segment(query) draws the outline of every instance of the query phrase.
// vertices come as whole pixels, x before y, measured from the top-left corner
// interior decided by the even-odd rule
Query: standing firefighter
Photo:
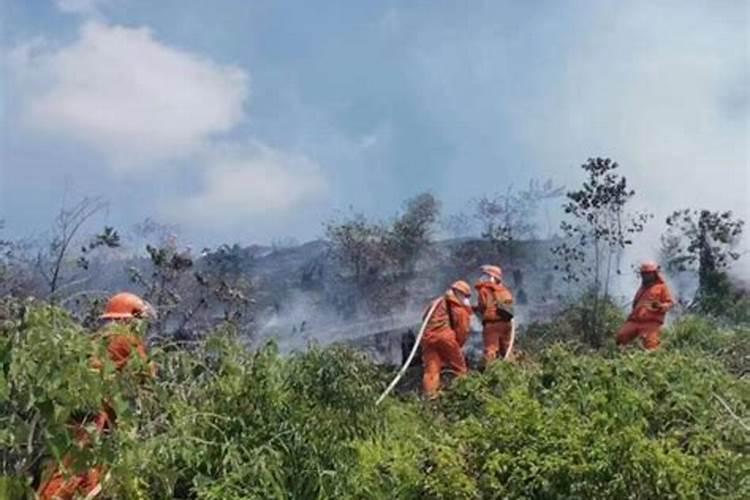
[[[440,386],[440,376],[442,368],[446,366],[459,376],[464,375],[467,371],[466,362],[461,348],[469,333],[471,314],[471,308],[469,301],[471,294],[471,287],[465,281],[457,281],[451,285],[450,289],[441,297],[437,298],[432,304],[436,306],[431,316],[427,319],[427,323],[422,341],[423,379],[423,388],[426,395],[431,398],[436,397]]]
[[[100,332],[95,337],[98,342],[103,341],[107,357],[119,374],[125,368],[136,355],[144,363],[148,362],[144,342],[136,332],[136,321],[156,316],[153,308],[136,295],[128,293],[119,293],[110,298],[100,319],[104,323]],[[65,500],[80,497],[93,498],[101,492],[102,467],[97,465],[75,474],[70,470],[74,463],[73,454],[63,456],[62,462],[53,469],[38,488],[39,500]],[[71,424],[76,444],[81,448],[87,447],[94,438],[86,427],[93,427],[93,431],[98,434],[103,434],[112,429],[116,419],[115,412],[106,400],[97,414],[75,419]],[[92,369],[102,372],[103,362],[95,356],[91,360]],[[148,365],[151,377],[155,374],[155,365]]]
[[[483,275],[475,286],[478,293],[478,304],[475,308],[483,324],[484,361],[486,366],[498,357],[498,353],[503,358],[507,358],[510,354],[512,343],[513,327],[512,323],[513,315],[513,298],[511,292],[502,284],[502,271],[499,266],[485,265],[481,267]]]
[[[673,305],[673,300],[657,263],[650,261],[641,263],[640,270],[642,284],[637,292],[633,301],[633,309],[627,320],[615,337],[618,346],[623,346],[640,337],[644,348],[649,351],[655,350],[659,347],[661,329],[666,313]]]

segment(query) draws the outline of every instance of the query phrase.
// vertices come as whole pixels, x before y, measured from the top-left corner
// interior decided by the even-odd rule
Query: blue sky
[[[619,161],[639,194],[637,203],[659,215],[686,205],[731,210],[750,218],[749,111],[748,3],[742,0],[688,1],[422,1],[408,2],[292,1],[0,0],[2,70],[2,145],[0,149],[0,218],[7,219],[6,235],[29,235],[46,229],[65,196],[102,195],[111,203],[103,222],[126,228],[148,216],[180,227],[183,238],[198,245],[227,241],[264,242],[289,235],[303,241],[321,235],[321,222],[351,205],[378,218],[394,214],[404,199],[427,189],[443,200],[445,213],[461,211],[472,198],[545,176],[570,186],[580,181],[577,166],[591,156],[609,156]]]

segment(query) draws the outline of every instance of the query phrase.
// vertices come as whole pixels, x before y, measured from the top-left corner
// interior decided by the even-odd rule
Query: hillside
[[[579,351],[575,344],[554,344],[528,353],[514,364],[497,363],[490,369],[453,382],[437,402],[422,402],[413,391],[390,397],[381,407],[373,403],[393,373],[370,363],[358,353],[339,347],[317,349],[283,358],[271,344],[254,353],[239,348],[231,331],[217,331],[191,351],[155,347],[150,354],[159,367],[157,378],[143,382],[136,367],[120,378],[102,378],[87,368],[92,339],[61,311],[39,304],[23,310],[6,306],[0,326],[0,453],[5,494],[24,499],[23,484],[34,484],[43,472],[43,458],[68,449],[71,438],[65,426],[72,413],[97,408],[104,396],[118,405],[117,431],[77,455],[80,468],[87,463],[107,464],[104,498],[174,498],[178,499],[293,498],[473,499],[478,498],[748,498],[750,383],[736,369],[747,361],[749,330],[723,328],[699,318],[686,318],[667,330],[665,350],[654,354]]]
[[[456,279],[475,280],[478,276],[478,268],[496,251],[485,240],[466,238],[431,242],[416,263],[413,273],[388,279],[388,287],[363,290],[353,286],[342,265],[334,256],[329,242],[318,240],[288,247],[226,246],[196,255],[190,250],[180,251],[179,256],[190,259],[191,266],[174,279],[174,273],[165,273],[172,282],[170,293],[180,296],[181,304],[160,304],[164,312],[176,309],[180,318],[198,303],[194,273],[207,273],[219,267],[225,280],[230,283],[245,282],[252,304],[245,319],[247,341],[257,346],[274,337],[284,352],[304,347],[310,341],[326,344],[343,341],[372,343],[376,334],[389,331],[393,333],[391,344],[398,343],[400,335],[417,322],[425,305]],[[559,287],[549,260],[550,241],[520,242],[514,256],[497,257],[505,269],[509,283],[517,297],[519,318],[522,324],[534,319],[545,319],[560,308],[559,298],[552,290]],[[131,279],[135,271],[145,283],[158,281],[151,275],[158,271],[148,257],[133,257],[122,251],[101,254],[92,260],[88,269],[78,273],[71,286],[65,288],[62,304],[75,309],[76,304],[67,297],[99,299],[118,290],[129,290],[140,294],[153,295],[144,283]],[[180,327],[181,320],[170,319],[171,324],[177,338],[195,338],[205,327],[202,323]],[[375,358],[393,361],[401,357],[393,347],[394,354],[389,356],[373,351]],[[375,311],[369,300],[373,295],[389,305]],[[89,302],[83,300],[79,316],[89,314]],[[213,316],[218,317],[221,304],[216,304]],[[37,290],[33,295],[44,296],[44,290]]]

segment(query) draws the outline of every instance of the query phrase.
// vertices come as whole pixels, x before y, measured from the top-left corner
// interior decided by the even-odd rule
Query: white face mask
[[[470,304],[470,299],[468,297],[464,297],[462,301],[465,306],[469,306]]]

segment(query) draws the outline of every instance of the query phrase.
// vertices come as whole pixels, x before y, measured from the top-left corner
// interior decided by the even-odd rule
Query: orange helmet
[[[502,270],[499,266],[489,265],[484,265],[479,269],[484,273],[499,280],[503,279],[502,278]]]
[[[462,280],[460,280],[453,283],[450,288],[459,292],[468,297],[471,296],[471,288],[469,284]]]
[[[128,319],[154,315],[153,308],[146,302],[135,294],[124,292],[111,296],[106,305],[104,312],[99,319],[111,320],[112,319]]]
[[[645,261],[641,263],[640,268],[640,272],[643,273],[655,272],[659,271],[659,265],[654,261],[648,260],[650,261]]]

